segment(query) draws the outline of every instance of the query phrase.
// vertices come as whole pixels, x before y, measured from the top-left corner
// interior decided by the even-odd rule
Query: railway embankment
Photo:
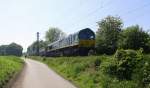
[[[71,57],[30,57],[33,59],[38,60],[46,64],[55,71],[62,76],[68,80],[72,82],[80,88],[150,88],[150,55],[148,54],[141,54],[143,53],[139,50],[140,51],[128,50],[118,50],[114,55],[108,56],[107,55],[93,56],[79,57],[81,56]]]

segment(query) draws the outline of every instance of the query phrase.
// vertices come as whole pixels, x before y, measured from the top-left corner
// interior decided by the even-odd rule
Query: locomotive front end
[[[80,52],[82,55],[86,55],[90,52],[89,51],[93,50],[94,52],[95,46],[95,34],[91,29],[87,28],[85,29],[84,29],[80,31],[78,36],[79,40],[79,44]]]
[[[85,29],[84,29],[79,32],[79,37],[78,35],[79,39],[79,47],[84,47],[88,48],[92,47],[90,48],[95,47],[95,34],[91,29],[87,28]]]

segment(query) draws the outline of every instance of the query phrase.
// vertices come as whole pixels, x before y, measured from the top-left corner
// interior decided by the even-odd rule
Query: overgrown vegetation
[[[120,37],[118,42],[118,46],[119,48],[128,49],[132,49],[137,50],[141,48],[143,48],[144,52],[148,52],[146,53],[150,52],[150,37],[148,33],[143,30],[143,29],[138,26],[140,25],[134,25],[136,26],[132,26],[128,27],[120,33]]]
[[[67,79],[71,81],[76,84],[79,88],[150,88],[150,55],[144,55],[142,54],[142,50],[137,51],[131,50],[117,50],[117,51],[114,56],[108,56],[104,55],[100,56],[77,57],[62,57],[50,58],[42,57],[44,58],[38,57],[31,57],[34,59],[41,61],[45,63],[52,68],[57,72]]]
[[[123,26],[122,27],[123,23],[122,20],[118,17],[109,16],[105,18],[98,22],[98,27],[99,27],[96,33],[96,45],[97,53],[104,54],[104,53],[107,54],[113,54],[116,50],[118,46],[117,47],[117,42],[119,38],[119,35],[121,31]]]
[[[142,50],[137,51],[137,52],[133,50],[118,50],[115,55],[113,59],[114,59],[113,61],[107,69],[106,69],[108,74],[112,76],[113,77],[118,78],[116,79],[123,81],[121,80],[126,80],[135,82],[136,87],[135,85],[134,87],[139,88],[149,88],[148,86],[150,83],[149,79],[150,73],[148,68],[147,70],[148,66],[150,68],[149,62],[145,60],[145,58],[142,54]]]
[[[127,79],[127,80],[131,80],[132,74],[134,70],[137,66],[138,65],[142,63],[142,59],[143,59],[141,52],[141,51],[136,52],[133,50],[119,50],[115,53],[113,62],[111,63],[108,69],[108,73],[111,75],[115,75],[118,79],[122,80]]]
[[[0,54],[1,56],[10,55],[21,56],[22,54],[23,49],[22,46],[15,43],[12,43],[8,45],[1,45],[0,48]]]
[[[23,59],[22,61],[19,57],[11,56],[0,56],[0,88],[2,88],[7,85],[7,84],[12,77],[17,73],[20,71],[23,66]]]
[[[96,51],[97,55],[104,54],[104,56],[76,57],[68,57],[50,58],[46,58],[40,59],[42,58],[38,57],[40,61],[42,61],[47,64],[55,70],[66,78],[72,81],[76,84],[81,88],[150,88],[150,55],[145,55],[146,53],[150,53],[150,36],[148,32],[144,31],[144,29],[138,25],[133,25],[126,28],[123,28],[123,22],[121,18],[120,17],[106,16],[108,17],[104,18],[98,22],[98,29],[96,33]],[[30,49],[33,51],[36,49],[32,48]],[[30,55],[34,55],[35,54],[30,54],[29,49],[28,51]],[[114,53],[114,56],[105,56],[108,55],[113,55]],[[49,35],[53,32],[49,31]],[[36,46],[35,44],[31,47]],[[50,35],[48,36],[52,36],[54,35]]]
[[[115,53],[117,49],[132,49],[137,50],[141,48],[143,48],[144,52],[149,53],[150,53],[150,35],[146,32],[143,30],[143,28],[138,25],[133,25],[123,29],[123,24],[122,20],[118,17],[109,16],[103,19],[99,22],[98,23],[98,27],[99,27],[96,33],[96,44],[97,54],[113,54]]]

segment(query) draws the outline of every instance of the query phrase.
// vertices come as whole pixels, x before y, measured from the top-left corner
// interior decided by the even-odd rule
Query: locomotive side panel
[[[90,50],[94,50],[95,44],[95,34],[91,29],[87,28],[85,29],[79,31],[79,32],[72,34],[67,37],[57,41],[48,45],[48,50],[46,51],[46,55],[49,56],[62,56],[66,55],[64,56],[79,55],[88,55],[88,53]]]

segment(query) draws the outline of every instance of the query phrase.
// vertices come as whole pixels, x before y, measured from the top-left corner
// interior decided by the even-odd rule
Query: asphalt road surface
[[[68,81],[62,78],[62,77],[57,74],[47,66],[44,64],[33,60],[27,59],[25,60],[26,64],[25,68],[20,76],[17,80],[12,87],[13,88],[77,88],[73,85]]]

